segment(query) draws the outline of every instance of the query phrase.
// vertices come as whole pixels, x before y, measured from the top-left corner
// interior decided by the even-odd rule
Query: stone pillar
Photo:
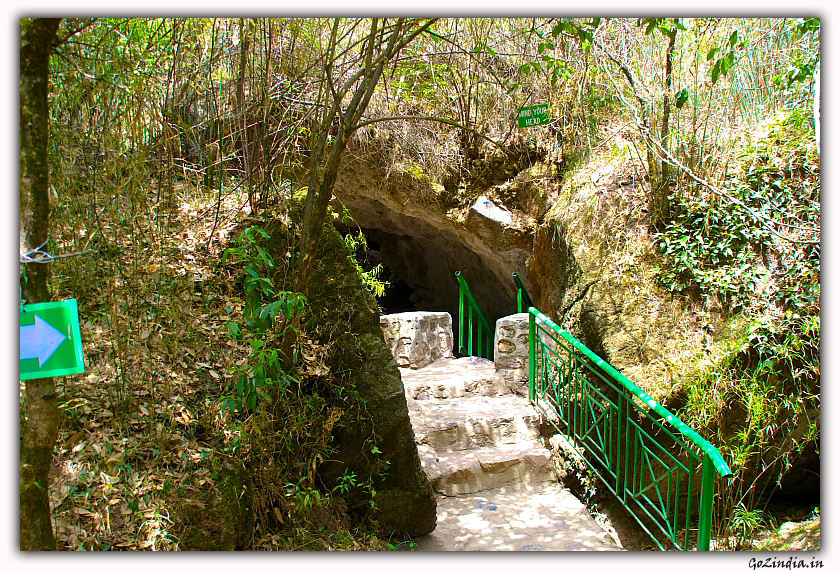
[[[452,319],[448,312],[408,312],[380,316],[380,324],[386,341],[399,367],[421,368],[439,359],[453,357],[453,349]]]
[[[510,392],[526,396],[528,392],[529,357],[529,313],[519,313],[498,319],[496,323],[494,357],[496,373],[502,376]]]

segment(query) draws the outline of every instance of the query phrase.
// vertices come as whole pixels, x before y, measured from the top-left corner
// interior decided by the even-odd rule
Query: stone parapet
[[[502,376],[510,392],[522,395],[527,395],[528,387],[527,387],[529,367],[529,313],[518,313],[496,320],[494,358],[496,373]]]
[[[445,312],[408,312],[380,316],[380,324],[386,341],[399,367],[419,369],[437,360],[453,356],[452,320],[450,314]]]

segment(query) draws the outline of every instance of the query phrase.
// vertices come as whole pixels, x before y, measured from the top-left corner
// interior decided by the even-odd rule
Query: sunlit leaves
[[[683,88],[676,93],[675,99],[675,103],[678,108],[682,108],[689,99],[690,97],[690,93],[687,88]]]
[[[781,310],[792,308],[802,312],[819,311],[819,245],[791,243],[775,239],[772,233],[743,208],[730,208],[701,199],[680,202],[672,221],[660,236],[660,252],[665,258],[658,281],[672,291],[696,290],[706,296],[718,296],[732,312],[747,308],[757,302],[766,308],[767,303],[773,303]],[[782,121],[770,124],[765,135],[743,151],[741,172],[727,182],[730,191],[761,216],[787,225],[819,224],[819,173],[815,166],[818,157],[809,149],[813,144],[810,128],[797,112]],[[773,256],[772,265],[764,260]]]
[[[706,61],[714,61],[710,72],[711,78],[713,84],[717,83],[721,76],[726,76],[729,72],[736,62],[736,52],[746,49],[747,43],[746,39],[739,40],[740,36],[738,30],[734,30],[729,36],[725,47],[723,50],[719,47],[713,47],[706,53]],[[721,52],[723,55],[718,56]]]
[[[668,18],[638,18],[637,24],[645,27],[645,35],[651,35],[654,31],[658,31],[670,39],[674,38],[678,30],[687,30],[686,26],[680,19]]]

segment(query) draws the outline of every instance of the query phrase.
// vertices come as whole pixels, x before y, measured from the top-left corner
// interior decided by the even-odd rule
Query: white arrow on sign
[[[20,325],[20,360],[37,358],[39,362],[39,367],[43,367],[44,363],[50,358],[61,344],[67,337],[51,325],[36,315],[34,325]]]

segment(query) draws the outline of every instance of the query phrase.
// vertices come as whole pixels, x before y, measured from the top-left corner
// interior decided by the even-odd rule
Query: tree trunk
[[[238,113],[241,118],[241,128],[240,143],[242,151],[242,159],[244,175],[244,183],[247,191],[250,210],[252,214],[256,214],[258,208],[254,193],[253,176],[253,159],[248,130],[249,129],[247,108],[245,100],[245,85],[247,76],[248,54],[250,47],[250,25],[246,23],[246,19],[240,18],[239,32],[241,45],[239,77],[237,85],[237,99]]]
[[[33,250],[47,241],[49,229],[48,154],[48,79],[50,50],[61,19],[36,19],[21,19],[20,84],[20,250],[22,254]],[[20,550],[55,550],[56,544],[52,529],[49,499],[49,474],[53,450],[58,435],[59,415],[53,378],[26,381],[26,407],[20,445]],[[49,264],[30,263],[20,272],[21,296],[29,303],[49,301],[47,282]]]
[[[337,90],[331,75],[339,20],[336,19],[330,44],[330,54],[325,67],[325,79],[329,89],[325,97],[324,113],[321,120],[312,159],[309,185],[301,230],[300,255],[296,267],[295,291],[306,295],[316,249],[323,229],[335,182],[338,176],[341,158],[351,136],[357,128],[374,92],[385,67],[397,53],[421,33],[429,28],[436,19],[430,19],[417,28],[406,27],[400,18],[388,36],[384,36],[379,32],[386,26],[377,19],[372,19],[370,31],[363,45],[363,69]],[[338,134],[330,149],[328,142],[332,126],[337,119],[339,123]],[[355,90],[349,103],[344,106],[341,99],[355,86]]]
[[[658,228],[663,229],[666,223],[670,220],[671,212],[671,169],[668,163],[663,160],[658,163],[659,167],[654,184],[653,197],[653,205],[654,223]],[[670,127],[670,113],[671,105],[670,96],[673,80],[673,54],[677,30],[675,18],[674,22],[675,26],[672,33],[669,37],[669,41],[666,51],[663,105],[660,145],[667,152],[669,147],[668,142]]]

